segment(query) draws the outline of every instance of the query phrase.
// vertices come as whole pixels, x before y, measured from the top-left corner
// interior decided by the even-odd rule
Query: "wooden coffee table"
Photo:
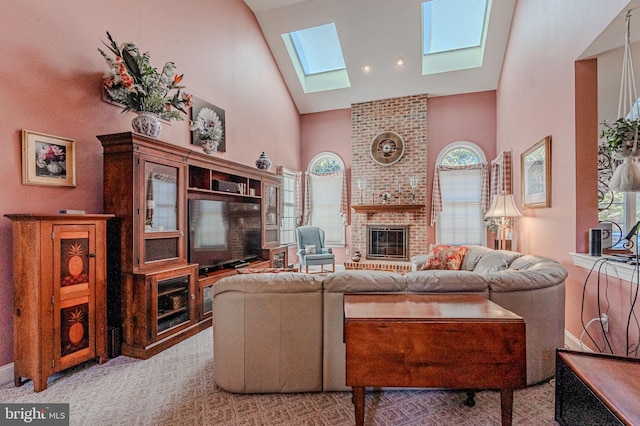
[[[526,353],[525,324],[522,318],[492,302],[479,296],[415,294],[344,294],[346,360],[346,384],[353,388],[356,426],[364,425],[365,387],[410,387],[476,390],[481,389],[500,389],[502,425],[511,425],[514,389],[526,386]]]

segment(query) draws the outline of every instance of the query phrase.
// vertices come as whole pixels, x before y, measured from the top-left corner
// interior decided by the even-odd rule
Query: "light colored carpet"
[[[16,389],[11,382],[0,387],[0,401],[6,403],[70,403],[70,425],[214,425],[218,426],[303,425],[350,426],[355,423],[351,394],[347,392],[288,394],[240,395],[226,393],[215,386],[213,379],[212,329],[208,329],[148,360],[139,360],[121,356],[102,365],[91,362],[65,371],[49,379],[48,390],[34,394],[31,381]],[[367,393],[365,425],[500,425],[500,400],[498,391],[483,391],[476,394],[476,407],[463,405],[466,396],[464,392],[424,390],[416,391],[399,390]],[[515,391],[513,425],[554,425],[554,384],[545,383]]]

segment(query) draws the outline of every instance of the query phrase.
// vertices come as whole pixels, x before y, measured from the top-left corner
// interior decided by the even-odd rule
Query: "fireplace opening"
[[[366,243],[367,247],[366,258],[369,259],[404,260],[408,260],[408,226],[385,226],[367,225]]]

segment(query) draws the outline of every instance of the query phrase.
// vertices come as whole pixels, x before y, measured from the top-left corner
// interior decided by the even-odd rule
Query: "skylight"
[[[423,40],[423,75],[481,66],[491,4],[491,0],[430,0],[422,3]]]
[[[335,24],[331,23],[290,33],[291,38],[299,60],[303,68],[305,75],[310,75],[330,71],[345,69],[345,65],[336,29]]]
[[[305,29],[281,35],[304,91],[306,93],[350,87],[350,84],[335,24],[331,23]]]

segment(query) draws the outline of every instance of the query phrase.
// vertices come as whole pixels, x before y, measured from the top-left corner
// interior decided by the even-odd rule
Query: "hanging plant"
[[[631,120],[624,118],[620,118],[615,121],[610,123],[605,120],[601,123],[602,128],[600,133],[600,137],[604,143],[605,152],[610,155],[616,152],[620,152],[631,151],[635,143],[638,130],[639,130],[640,120],[636,119]]]

